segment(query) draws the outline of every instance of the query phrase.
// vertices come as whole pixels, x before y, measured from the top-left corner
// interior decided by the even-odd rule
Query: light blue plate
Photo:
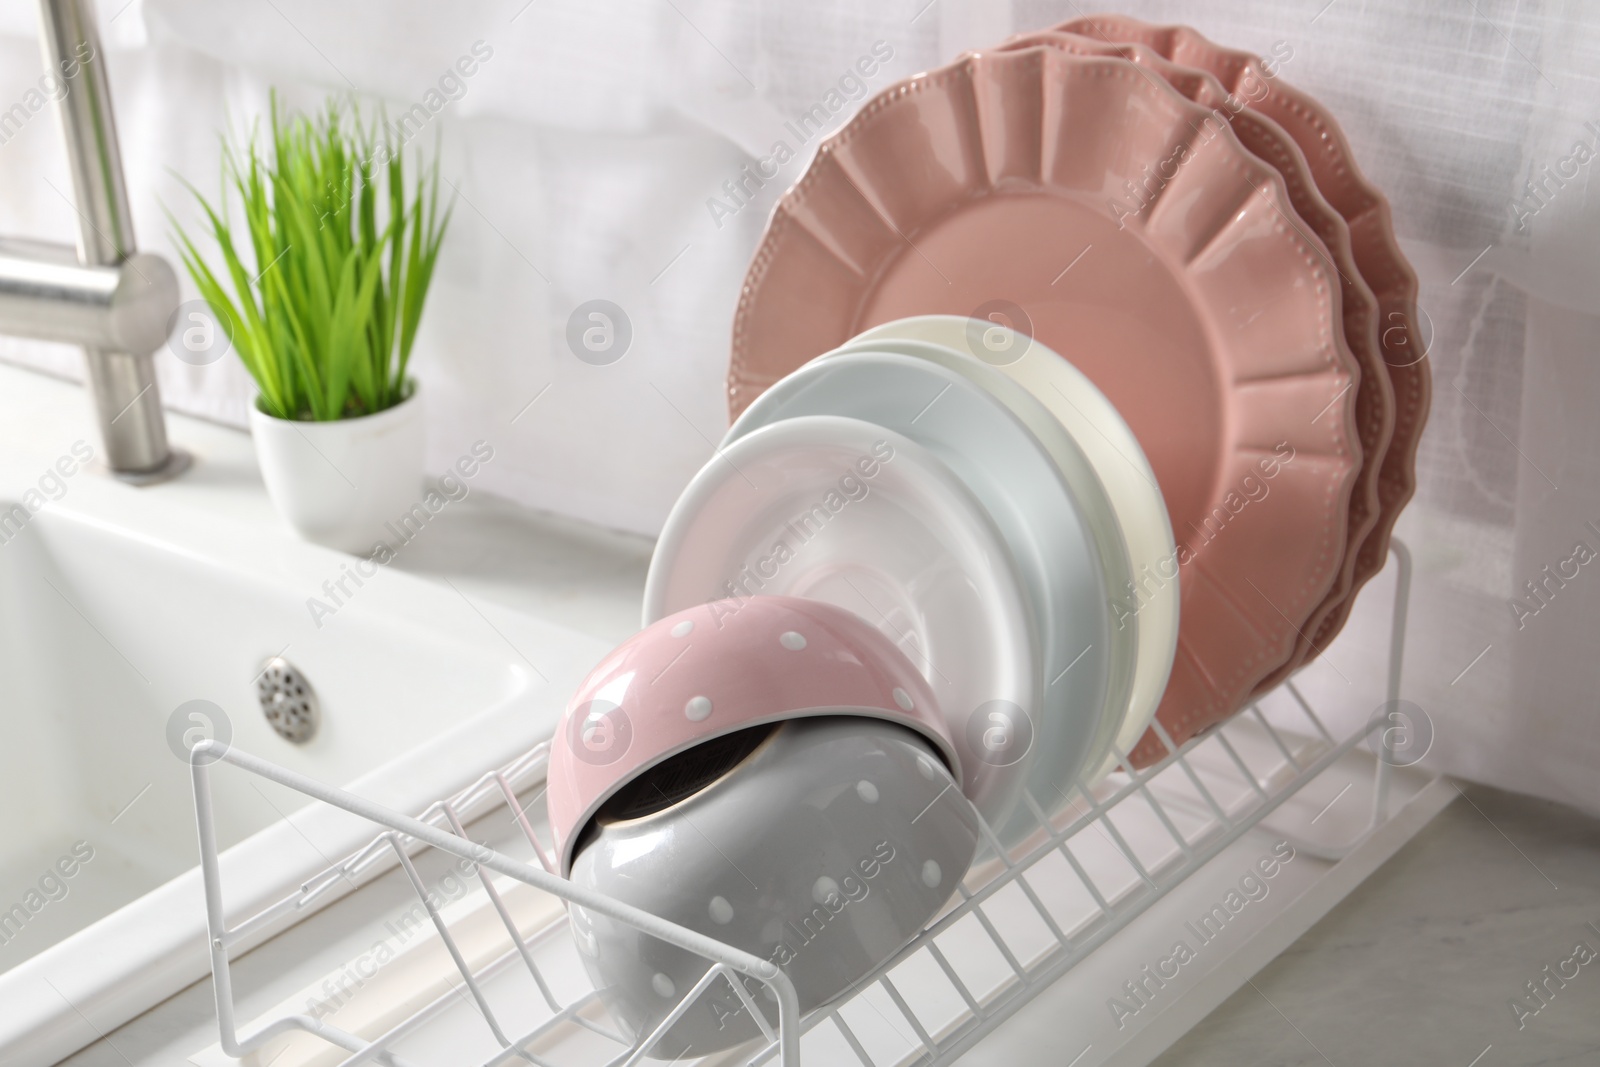
[[[1039,697],[1021,710],[986,705],[944,713],[955,723],[965,719],[968,728],[954,739],[963,759],[987,764],[1038,789],[1042,780],[1054,795],[1033,797],[1047,811],[1059,808],[1090,760],[1108,696],[1112,664],[1107,589],[1091,533],[1057,464],[1026,425],[1006,406],[969,377],[922,358],[894,353],[851,351],[814,360],[773,385],[742,414],[724,437],[724,446],[758,428],[791,417],[828,414],[867,420],[897,431],[927,448],[963,481],[989,513],[1011,553],[1039,624]],[[984,813],[1007,844],[1027,835],[1033,820]],[[1029,776],[1017,773],[1036,761],[1053,773]]]

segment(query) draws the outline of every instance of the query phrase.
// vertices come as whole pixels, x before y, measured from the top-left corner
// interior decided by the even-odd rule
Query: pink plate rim
[[[1305,513],[1282,517],[1273,537],[1289,578],[1250,590],[1241,579],[1261,575],[1242,537],[1218,538],[1188,560],[1183,625],[1177,664],[1158,717],[1178,741],[1238,710],[1258,682],[1293,655],[1298,627],[1326,596],[1345,557],[1346,510],[1360,464],[1354,421],[1354,389],[1361,372],[1337,325],[1342,319],[1339,284],[1331,264],[1297,228],[1279,220],[1273,231],[1281,246],[1279,270],[1311,285],[1319,310],[1294,323],[1305,335],[1279,348],[1307,355],[1308,365],[1280,377],[1326,378],[1324,416],[1294,446],[1308,460],[1288,470],[1307,492]],[[1138,96],[1138,109],[1107,104],[1104,113],[1152,115],[1199,130],[1211,113],[1121,58],[1071,56],[1055,48],[1042,48],[969,54],[948,66],[910,79],[882,92],[821,147],[808,172],[779,202],[747,276],[736,316],[730,375],[730,406],[736,413],[759,391],[816,353],[751,346],[751,326],[767,309],[764,284],[792,234],[818,224],[811,200],[833,194],[865,199],[891,229],[911,241],[932,218],[890,220],[874,200],[875,188],[861,188],[849,178],[831,188],[825,183],[857,155],[872,152],[871,130],[882,117],[940,94],[966,96],[949,111],[965,117],[967,141],[981,143],[980,110],[972,100],[976,82],[992,89],[1037,67],[1041,100],[1071,91]],[[1211,143],[1222,142],[1227,166],[1284,221],[1294,217],[1282,175],[1243,148],[1229,126],[1224,124]],[[859,280],[858,310],[877,277],[872,270],[840,260]],[[873,323],[841,320],[835,345]],[[1223,444],[1224,463],[1247,443],[1234,439]],[[1219,477],[1211,504],[1221,508],[1227,481]],[[1217,309],[1210,309],[1209,328],[1221,332]],[[1013,107],[1042,107],[1037,101],[1021,96]],[[1223,337],[1215,358],[1225,362],[1230,355]],[[1206,654],[1195,651],[1197,636],[1211,645]],[[902,159],[898,174],[917,172]],[[1220,164],[1206,171],[1219,181]],[[961,204],[943,204],[940,210],[957,211]],[[787,332],[768,329],[768,340]]]

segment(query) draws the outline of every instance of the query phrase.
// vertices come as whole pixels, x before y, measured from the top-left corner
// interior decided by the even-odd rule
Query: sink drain
[[[320,723],[319,703],[314,690],[301,672],[281,656],[267,661],[257,682],[258,697],[267,722],[278,735],[292,743],[303,744],[312,739]]]

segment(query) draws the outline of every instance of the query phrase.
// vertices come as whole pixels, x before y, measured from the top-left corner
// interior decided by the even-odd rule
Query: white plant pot
[[[370,554],[378,543],[389,539],[383,524],[396,520],[422,499],[425,437],[421,402],[414,388],[411,396],[398,405],[372,415],[329,422],[290,421],[270,416],[251,405],[250,424],[263,481],[276,509],[301,536],[310,541],[360,555]]]

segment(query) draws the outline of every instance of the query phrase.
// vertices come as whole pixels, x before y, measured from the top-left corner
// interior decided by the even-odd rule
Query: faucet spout
[[[177,307],[179,291],[173,270],[160,257],[137,253],[102,50],[90,0],[40,0],[44,63],[70,87],[58,102],[80,224],[76,251],[36,242],[0,241],[0,332],[83,344],[106,462],[116,476],[139,485],[168,479],[188,468],[189,456],[169,446],[152,357],[163,342],[168,318]]]

